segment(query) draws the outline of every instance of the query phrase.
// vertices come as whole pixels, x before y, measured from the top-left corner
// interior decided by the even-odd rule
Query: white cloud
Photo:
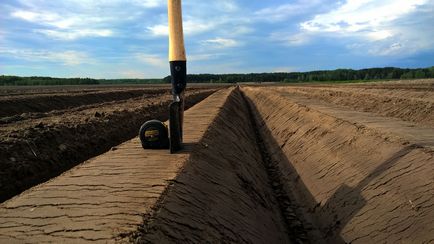
[[[114,35],[114,31],[108,28],[97,27],[107,20],[101,17],[87,16],[84,14],[65,16],[55,13],[44,11],[15,10],[11,14],[12,17],[21,19],[35,24],[41,26],[39,29],[35,29],[34,32],[46,35],[48,37],[59,40],[67,40],[69,41],[81,38],[90,37],[106,37]]]
[[[384,56],[395,55],[401,53],[403,50],[403,45],[400,43],[393,43],[385,47],[375,48],[370,49],[369,52],[370,54]]]
[[[335,10],[324,14],[317,15],[311,20],[301,23],[300,25],[303,30],[315,32],[333,32],[352,33],[361,31],[372,30],[383,31],[381,27],[405,15],[414,11],[416,7],[424,4],[428,2],[428,0],[415,0],[411,1],[405,0],[347,0],[347,2]]]
[[[234,12],[238,10],[239,10],[239,8],[235,1],[229,0],[219,0],[218,3],[218,4],[223,11],[226,12]]]
[[[156,25],[148,27],[147,28],[150,33],[155,36],[168,36],[168,26],[166,25],[159,24],[157,25]]]
[[[136,59],[141,62],[152,66],[159,67],[163,67],[167,66],[168,62],[167,59],[165,59],[158,55],[147,54],[141,53],[137,53],[135,56]]]
[[[86,37],[106,37],[113,36],[114,34],[112,30],[108,29],[91,29],[69,30],[45,30],[41,29],[43,30],[35,30],[35,32],[44,34],[45,35],[54,39],[61,40],[66,40],[70,41]]]
[[[418,23],[419,16],[415,16],[418,12],[427,15],[434,13],[433,4],[428,0],[416,0],[412,1],[404,0],[347,0],[344,4],[340,5],[337,9],[321,14],[315,16],[310,20],[300,23],[300,34],[308,34],[312,36],[334,38],[345,38],[348,40],[353,40],[353,45],[346,45],[350,50],[362,54],[367,54],[376,56],[409,55],[420,51],[434,47],[434,32],[425,30],[427,23]],[[359,47],[354,50],[355,46]]]
[[[311,39],[310,35],[307,33],[300,32],[300,33],[291,34],[280,32],[275,32],[270,35],[270,38],[272,41],[276,41],[284,43],[285,45],[292,46],[299,46],[307,44]]]
[[[13,58],[20,59],[33,62],[42,62],[40,61],[46,62],[61,63],[68,66],[74,66],[86,63],[91,63],[94,61],[84,52],[71,50],[55,52],[55,51],[40,50],[20,49],[12,49],[0,48],[0,54]]]
[[[188,55],[188,61],[194,62],[201,61],[214,60],[219,58],[225,54],[221,53],[218,53],[206,54],[200,53],[202,54],[196,54]]]
[[[371,40],[375,41],[387,39],[388,38],[394,36],[394,35],[391,30],[378,30],[380,31],[375,31],[369,32],[367,33],[367,37]]]
[[[60,29],[66,29],[70,28],[87,26],[90,24],[94,25],[103,23],[110,20],[108,17],[88,16],[85,14],[67,14],[63,15],[56,13],[47,11],[43,11],[35,10],[37,11],[21,10],[16,10],[11,13],[12,17],[24,20],[39,25],[53,27]]]
[[[159,0],[95,0],[91,1],[87,0],[64,0],[60,1],[38,0],[26,1],[28,0],[18,0],[22,6],[21,8],[13,7],[9,8],[10,12],[8,15],[13,18],[29,22],[36,26],[32,30],[35,32],[57,40],[64,40],[69,41],[89,37],[106,37],[115,35],[125,31],[119,27],[127,22],[135,23],[134,21],[143,16],[146,11],[159,7],[165,6],[165,1]]]
[[[255,29],[250,27],[249,24],[251,21],[250,14],[246,14],[245,9],[240,7],[237,0],[224,0],[214,1],[192,0],[185,0],[183,3],[183,14],[184,20],[183,22],[184,34],[188,37],[200,35],[205,35],[212,33],[213,35],[224,36],[228,38],[252,33]],[[163,14],[158,17],[160,17],[159,21],[152,23],[146,27],[147,32],[152,36],[157,37],[168,36],[168,30],[167,15]]]
[[[131,79],[138,78],[145,78],[145,73],[142,71],[131,69],[127,69],[129,70],[122,70],[119,72],[118,72],[120,75],[120,77],[125,78]]]
[[[133,0],[132,2],[136,4],[137,5],[142,6],[148,8],[153,8],[162,6],[166,4],[165,1],[159,0]],[[124,0],[120,2],[123,2],[125,4],[126,1]]]
[[[91,0],[93,1],[85,0],[63,0],[53,4],[50,0],[31,0],[33,1],[25,0],[17,0],[21,4],[27,7],[35,9],[35,8],[39,8],[42,6],[60,6],[75,7],[78,9],[91,9],[109,7],[115,7],[126,6],[131,5],[136,7],[151,8],[159,7],[163,6],[167,3],[162,0]]]
[[[313,7],[317,6],[323,2],[319,0],[299,0],[292,3],[276,6],[264,8],[259,10],[254,13],[254,16],[258,19],[269,22],[277,22],[286,20],[291,17],[298,16],[309,13]]]
[[[203,41],[204,44],[219,48],[229,48],[236,47],[241,45],[241,43],[236,40],[232,39],[222,38],[213,38],[215,39],[210,39]]]

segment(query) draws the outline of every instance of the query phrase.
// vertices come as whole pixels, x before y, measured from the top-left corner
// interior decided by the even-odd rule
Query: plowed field
[[[184,150],[172,155],[165,150],[144,150],[135,136],[141,123],[150,118],[165,119],[170,96],[165,88],[125,88],[115,91],[92,90],[56,95],[56,105],[52,105],[47,98],[51,93],[7,95],[0,97],[0,104],[10,104],[1,121],[1,197],[5,200],[36,183],[47,181],[0,204],[0,242],[69,242],[204,243],[434,243],[434,80],[415,81],[336,85],[246,86],[225,88],[207,87],[190,88],[187,100],[190,106],[185,115]]]

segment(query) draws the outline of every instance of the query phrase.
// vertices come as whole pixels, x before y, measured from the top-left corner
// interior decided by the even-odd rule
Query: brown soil
[[[170,94],[170,88],[118,88],[114,89],[102,88],[98,90],[88,88],[84,90],[49,90],[44,93],[29,93],[25,90],[20,92],[16,91],[15,95],[11,94],[4,96],[0,96],[0,124],[10,123],[26,119],[47,116],[47,112],[60,114],[67,113],[72,109],[77,110],[82,110],[94,107],[99,107],[105,104],[113,104],[125,101],[134,98],[150,98],[166,94]],[[204,89],[196,86],[189,90]]]
[[[174,185],[169,188],[160,203],[159,208],[155,210],[155,214],[147,219],[140,232],[132,237],[133,241],[141,243],[271,243],[292,243],[289,233],[291,230],[286,225],[279,207],[278,201],[271,186],[272,182],[267,173],[260,150],[255,143],[256,139],[253,126],[248,115],[248,110],[240,92],[236,90],[230,95],[223,108],[211,125],[199,144],[192,152],[189,160],[174,181]]]
[[[231,89],[222,89],[212,94],[204,101],[185,112],[184,141],[187,145],[181,152],[172,155],[166,150],[144,150],[141,146],[138,137],[116,146],[116,150],[111,150],[87,161],[50,180],[30,189],[0,205],[0,243],[84,243],[88,242],[97,243],[113,243],[117,241],[127,240],[128,234],[136,230],[143,221],[143,215],[148,214],[164,190],[171,184],[186,161],[194,145],[198,145],[202,136],[219,111]]]
[[[52,177],[93,156],[100,154],[121,143],[137,135],[139,126],[148,119],[158,119],[163,120],[167,119],[167,108],[171,100],[171,94],[155,96],[136,98],[109,103],[101,103],[95,106],[80,107],[67,110],[47,112],[37,118],[28,118],[19,122],[5,124],[0,126],[0,201],[3,201],[34,185],[47,180]],[[214,89],[188,90],[187,97],[187,108],[202,100],[215,91]],[[67,98],[72,101],[79,98]],[[159,89],[155,91],[162,93]]]
[[[382,83],[363,85],[244,87],[240,90],[217,92],[191,110],[186,117],[186,149],[177,154],[169,154],[165,151],[142,150],[136,138],[54,179],[0,205],[0,216],[5,218],[0,224],[9,231],[0,232],[5,239],[25,238],[27,233],[38,233],[38,240],[60,240],[68,238],[106,241],[110,239],[143,243],[205,243],[224,242],[247,243],[430,243],[434,241],[434,129],[431,123],[432,91],[423,86],[432,86],[432,81],[407,84]],[[164,96],[145,100],[148,107],[138,98],[104,106],[104,111],[92,108],[72,112],[64,116],[52,115],[37,119],[29,119],[3,127],[15,145],[30,158],[42,158],[54,151],[60,153],[63,161],[77,156],[77,151],[89,152],[133,126],[109,128],[122,123],[142,123],[153,110],[158,118],[158,109],[167,110]],[[36,150],[35,144],[26,141],[36,131],[48,131]],[[63,126],[58,135],[49,133],[54,122]],[[42,151],[44,142],[56,150]],[[70,144],[63,146],[59,138],[66,138]],[[205,96],[213,91],[205,91],[196,96]],[[88,143],[80,146],[83,137]],[[50,144],[51,138],[59,142]],[[73,196],[65,197],[69,190]],[[109,230],[100,226],[111,226]],[[18,157],[22,154],[4,157]]]
[[[310,232],[310,240],[315,240],[319,233],[326,242],[332,243],[405,242],[413,243],[432,242],[434,237],[434,218],[433,203],[434,183],[433,152],[431,147],[424,147],[418,144],[409,143],[409,139],[398,136],[392,137],[380,130],[370,128],[378,121],[372,113],[370,123],[360,124],[357,117],[341,118],[328,115],[309,104],[308,100],[301,100],[289,93],[284,95],[251,88],[244,91],[256,110],[256,120],[261,126],[261,135],[268,144],[269,150],[273,152],[272,157],[279,167],[286,186],[287,193],[300,207],[304,213],[301,217],[305,223],[315,226],[318,232]],[[401,124],[389,123],[390,130],[402,131]],[[434,130],[428,129],[424,131],[434,136]]]
[[[340,86],[336,87],[297,87],[273,88],[283,94],[294,94],[324,101],[330,103],[359,111],[372,112],[379,114],[383,116],[392,117],[416,123],[425,126],[434,127],[434,89],[425,89],[414,91],[414,89],[379,89],[375,86],[367,87]]]
[[[18,117],[30,117],[29,113],[41,113],[56,110],[60,110],[69,109],[75,107],[93,104],[99,104],[106,102],[120,101],[142,96],[145,98],[171,92],[165,89],[158,90],[156,89],[143,89],[139,90],[135,90],[98,92],[92,92],[81,94],[64,94],[44,95],[22,96],[4,97],[0,98],[0,105],[2,109],[0,113],[0,117],[9,117],[15,115]],[[8,118],[2,118],[4,122]]]

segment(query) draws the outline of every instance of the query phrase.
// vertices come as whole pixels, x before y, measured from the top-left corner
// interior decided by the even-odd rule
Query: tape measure
[[[166,125],[162,122],[158,120],[151,120],[144,123],[141,127],[139,131],[139,136],[143,149],[165,149],[169,148],[169,144],[168,129]]]

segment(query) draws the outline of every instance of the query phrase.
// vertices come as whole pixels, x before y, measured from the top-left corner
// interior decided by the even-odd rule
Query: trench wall
[[[419,243],[428,243],[434,241],[434,208],[433,153],[413,144],[400,143],[399,140],[390,140],[365,127],[332,117],[266,91],[252,88],[243,88],[248,100],[254,111],[257,123],[260,127],[260,132],[270,151],[274,161],[279,165],[281,175],[285,184],[285,190],[299,206],[299,212],[303,212],[305,222],[312,225],[320,234],[323,241],[330,243],[394,243],[398,242]],[[314,240],[316,234],[312,230],[311,235]]]
[[[172,243],[176,242],[191,243],[262,243],[290,243],[284,221],[281,216],[278,204],[273,194],[267,174],[258,147],[255,142],[255,134],[248,113],[246,105],[238,90],[234,90],[229,96],[220,112],[207,131],[202,139],[192,152],[188,161],[161,202],[154,215],[147,220],[139,233],[134,237],[134,241],[146,243]]]

